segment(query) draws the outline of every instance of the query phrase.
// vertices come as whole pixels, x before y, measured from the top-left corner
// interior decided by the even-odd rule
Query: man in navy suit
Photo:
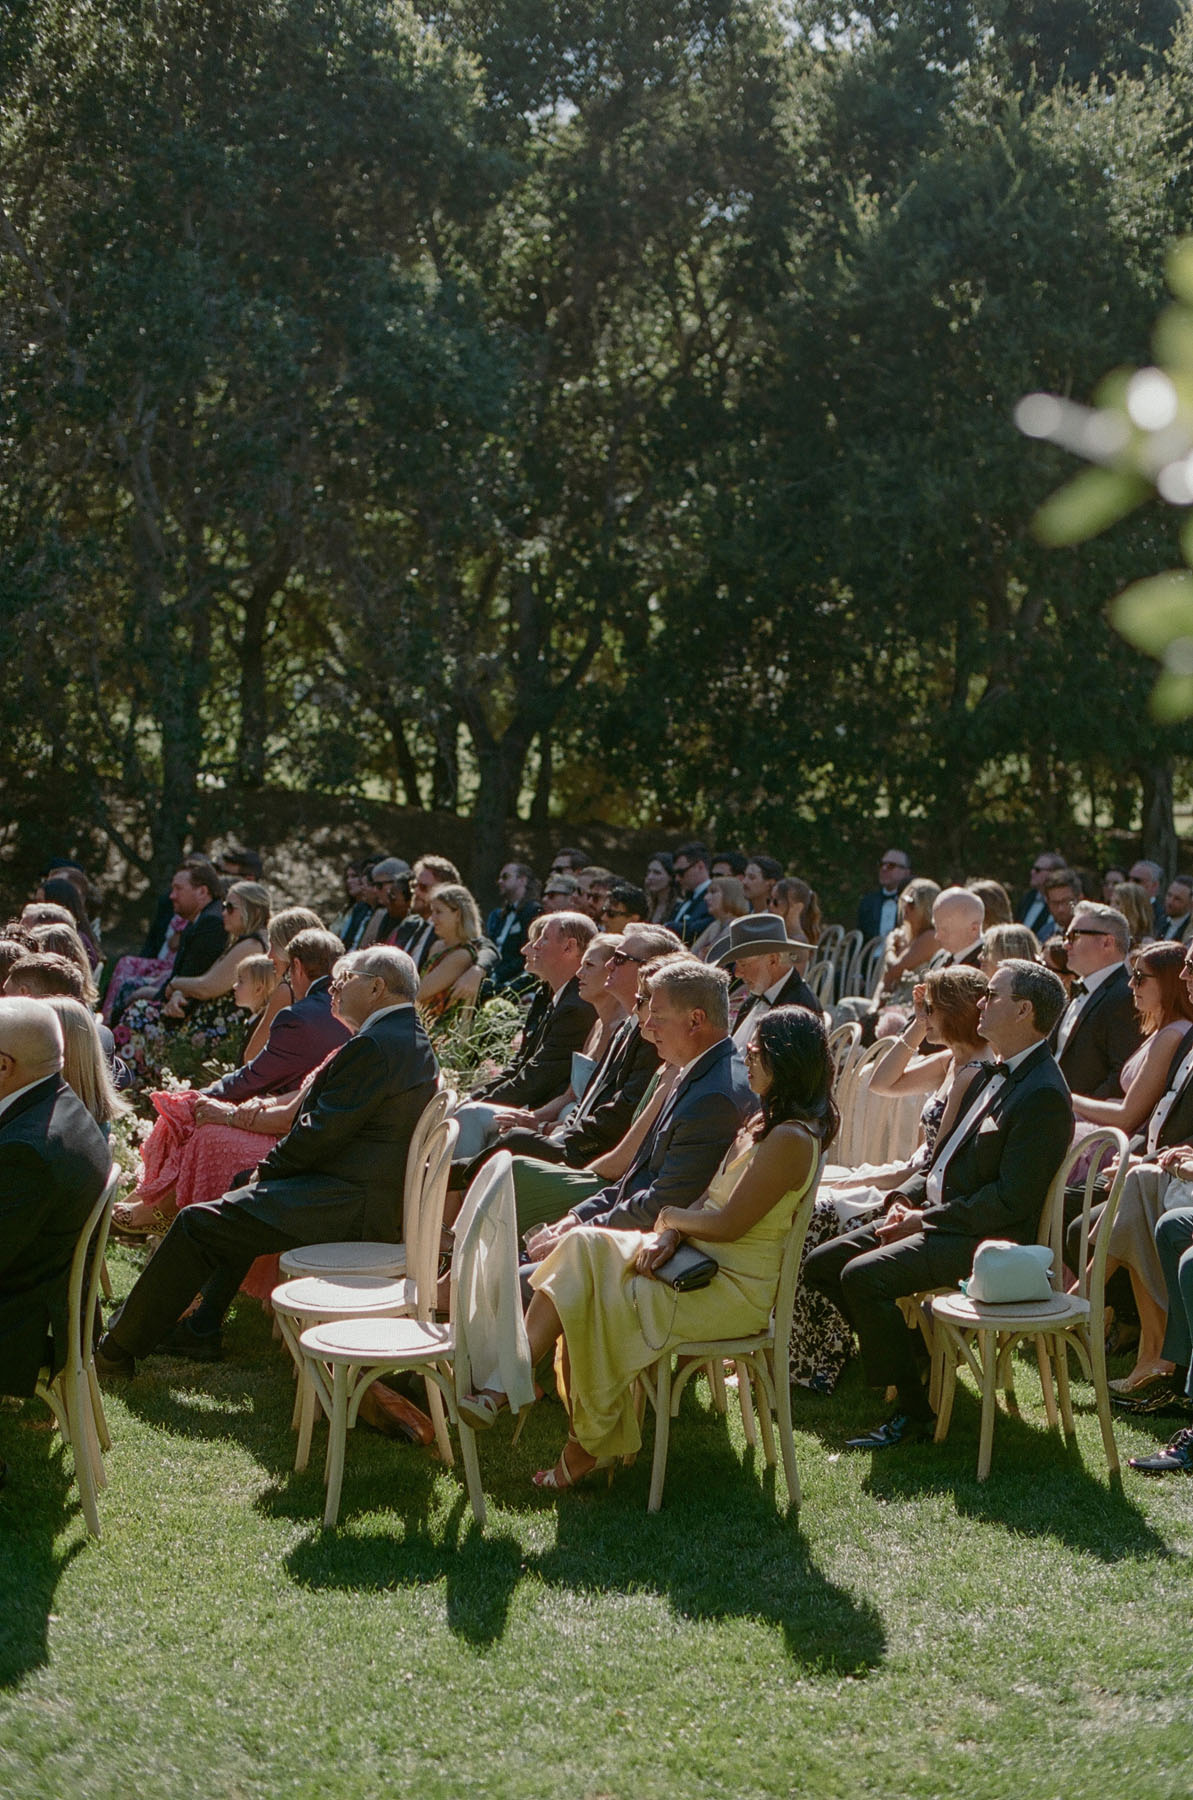
[[[349,1028],[332,1012],[330,986],[332,967],[345,954],[341,940],[328,930],[309,928],[299,932],[288,944],[289,963],[285,974],[294,998],[292,1004],[280,1010],[272,1023],[266,1043],[251,1062],[227,1074],[202,1091],[196,1115],[199,1124],[224,1117],[222,1110],[205,1105],[205,1100],[234,1104],[256,1095],[279,1095],[293,1092],[330,1052],[349,1040]]]
[[[707,896],[711,878],[709,870],[709,850],[701,843],[694,841],[681,846],[676,852],[673,864],[673,874],[679,886],[681,897],[666,921],[667,926],[679,936],[686,945],[691,945],[712,922],[712,915],[708,907]]]
[[[38,999],[0,998],[0,1393],[32,1394],[39,1371],[47,1364],[54,1373],[63,1366],[69,1341],[67,1306],[70,1267],[77,1239],[108,1177],[111,1157],[100,1128],[61,1077],[63,1042],[61,1028],[52,1007]]]
[[[1074,1122],[1069,1091],[1046,1042],[1066,1002],[1060,978],[1035,963],[1012,958],[996,969],[980,1008],[980,1032],[1000,1058],[974,1080],[956,1124],[938,1139],[930,1162],[895,1191],[882,1220],[820,1245],[808,1255],[803,1274],[807,1285],[828,1295],[855,1327],[867,1382],[882,1389],[893,1383],[898,1395],[895,1415],[847,1445],[854,1449],[887,1449],[923,1436],[933,1417],[916,1358],[920,1334],[909,1331],[897,1300],[936,1287],[951,1287],[971,1272],[975,1249],[984,1237],[1034,1242],[1047,1192],[1068,1148]]]
[[[546,1226],[527,1246],[534,1261],[541,1260],[565,1232],[580,1224],[649,1231],[662,1206],[690,1206],[704,1194],[741,1126],[757,1109],[757,1098],[749,1087],[744,1064],[728,1034],[728,977],[724,972],[685,958],[662,965],[648,981],[650,1004],[643,1031],[657,1047],[661,1060],[682,1072],[656,1123],[621,1180],[580,1203],[553,1226]]]
[[[377,946],[347,954],[337,965],[331,989],[340,1016],[355,1032],[310,1085],[291,1131],[264,1156],[253,1178],[218,1201],[183,1207],[97,1350],[97,1367],[108,1375],[135,1374],[135,1360],[161,1347],[205,1361],[221,1357],[223,1315],[256,1257],[322,1241],[401,1240],[403,1180],[411,1136],[438,1080],[434,1053],[412,1006],[419,980],[410,957],[390,946]],[[204,1296],[194,1315],[179,1324],[196,1293]]]

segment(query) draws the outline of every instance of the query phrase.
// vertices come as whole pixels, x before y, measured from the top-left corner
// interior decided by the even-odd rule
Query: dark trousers
[[[309,1241],[299,1234],[289,1233],[256,1218],[240,1203],[246,1190],[238,1190],[217,1201],[186,1206],[178,1214],[109,1329],[117,1347],[136,1357],[152,1352],[180,1318],[201,1291],[209,1310],[221,1319],[257,1255],[285,1252]]]
[[[937,1287],[952,1286],[971,1272],[976,1240],[954,1235],[922,1232],[891,1243],[883,1243],[872,1228],[864,1227],[831,1240],[810,1252],[804,1265],[803,1280],[810,1287],[824,1294],[844,1312],[857,1334],[866,1382],[881,1389],[892,1383],[898,1388],[901,1409],[923,1418],[930,1411],[920,1380],[920,1333],[909,1331],[897,1299]]]

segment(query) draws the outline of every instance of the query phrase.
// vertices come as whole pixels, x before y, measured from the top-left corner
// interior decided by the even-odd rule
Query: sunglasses
[[[1156,979],[1155,973],[1149,970],[1135,969],[1129,974],[1129,984],[1137,986],[1147,979]],[[1183,965],[1184,972],[1190,972],[1187,965]]]
[[[1070,943],[1079,936],[1086,935],[1104,937],[1110,934],[1093,928],[1069,928],[1063,935],[1062,942]]]
[[[607,958],[608,965],[623,965],[630,962],[640,965],[648,959],[644,957],[637,957],[623,949],[619,948],[612,951]]]

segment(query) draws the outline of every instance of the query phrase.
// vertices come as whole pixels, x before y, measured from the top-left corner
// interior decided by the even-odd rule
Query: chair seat
[[[283,1279],[312,1275],[341,1276],[351,1274],[382,1276],[393,1278],[404,1276],[406,1272],[406,1245],[377,1241],[351,1241],[307,1245],[284,1252],[279,1259],[279,1272]]]
[[[975,1302],[960,1292],[933,1297],[931,1304],[934,1318],[941,1318],[961,1329],[1029,1330],[1054,1329],[1061,1325],[1078,1322],[1087,1318],[1090,1310],[1088,1302],[1074,1295],[1056,1293],[1047,1301],[992,1305]]]
[[[382,1314],[412,1309],[416,1303],[415,1283],[405,1279],[394,1280],[384,1276],[349,1274],[337,1277],[301,1276],[282,1283],[271,1293],[271,1304],[275,1312],[284,1312],[296,1319],[326,1319],[364,1314]]]
[[[314,1325],[303,1332],[300,1341],[303,1351],[325,1362],[347,1362],[364,1364],[421,1361],[451,1352],[455,1343],[451,1325],[407,1319],[368,1317]]]
[[[748,1338],[685,1342],[671,1346],[669,1352],[672,1356],[702,1360],[713,1358],[728,1361],[743,1356],[753,1354],[773,1343],[770,1333],[761,1333]]]

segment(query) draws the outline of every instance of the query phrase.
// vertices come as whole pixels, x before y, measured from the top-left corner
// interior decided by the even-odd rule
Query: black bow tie
[[[1088,993],[1088,989],[1084,982],[1077,980],[1072,983],[1070,987],[1070,998],[1079,997]]]

